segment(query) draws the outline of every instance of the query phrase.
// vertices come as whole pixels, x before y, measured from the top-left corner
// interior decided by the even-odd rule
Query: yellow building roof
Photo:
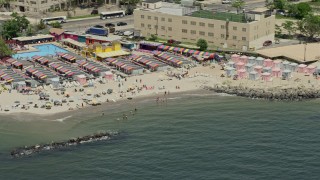
[[[105,52],[101,53],[97,53],[97,57],[103,58],[114,57],[118,56],[129,55],[130,53],[126,51],[122,50],[118,50],[118,51]]]

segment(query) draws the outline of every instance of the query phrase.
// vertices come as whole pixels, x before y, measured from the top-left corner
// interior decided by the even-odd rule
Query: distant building
[[[274,41],[275,16],[265,11],[260,10],[256,11],[244,12],[238,14],[227,12],[213,12],[199,9],[198,7],[182,6],[177,4],[155,1],[154,3],[147,1],[141,8],[134,11],[134,24],[135,30],[140,31],[140,35],[149,37],[153,34],[157,34],[159,38],[168,39],[172,39],[184,42],[189,42],[194,43],[201,38],[207,40],[209,46],[213,46],[221,48],[227,48],[241,50],[254,50],[263,46],[263,43],[268,40]]]
[[[10,4],[10,9],[12,9],[16,11],[25,12],[47,12],[49,9],[62,8],[66,7],[67,0],[13,0],[9,2]]]

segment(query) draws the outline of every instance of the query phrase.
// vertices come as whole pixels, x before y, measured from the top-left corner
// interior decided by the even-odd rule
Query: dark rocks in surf
[[[17,158],[30,155],[41,152],[42,151],[46,151],[58,149],[61,149],[73,146],[77,146],[77,145],[96,141],[109,140],[118,135],[120,134],[117,132],[104,132],[102,133],[97,133],[92,135],[82,136],[84,137],[73,138],[66,141],[56,142],[54,142],[46,144],[37,145],[20,147],[13,150],[10,153],[12,157]]]
[[[214,85],[216,86],[205,86],[204,89],[209,90],[211,90],[218,93],[223,93],[244,97],[260,99],[272,100],[287,101],[300,101],[304,99],[309,99],[320,98],[320,90],[316,89],[303,87],[291,88],[284,88],[278,87],[262,89],[263,88],[250,88],[242,86],[219,85],[218,85]]]

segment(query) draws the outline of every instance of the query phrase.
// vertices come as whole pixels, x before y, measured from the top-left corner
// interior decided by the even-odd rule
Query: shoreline
[[[169,73],[176,74],[181,74],[188,71],[188,76],[180,79],[173,77],[167,75],[166,71],[148,73],[137,76],[130,76],[125,79],[103,83],[96,82],[94,87],[85,87],[83,91],[75,90],[83,87],[68,87],[63,95],[60,91],[55,91],[46,86],[39,90],[50,94],[50,101],[39,100],[39,95],[34,94],[30,95],[25,95],[13,91],[10,93],[6,91],[0,94],[0,116],[8,116],[20,120],[36,118],[34,119],[45,120],[51,117],[66,118],[64,115],[71,116],[87,112],[98,111],[106,111],[114,110],[118,107],[129,104],[146,100],[148,101],[152,98],[163,97],[165,93],[170,93],[170,96],[187,92],[195,91],[212,90],[218,93],[224,93],[243,97],[274,100],[298,100],[316,98],[320,97],[320,81],[311,76],[295,72],[293,75],[296,78],[288,80],[282,80],[279,78],[275,78],[270,82],[262,80],[258,80],[240,79],[236,80],[220,75],[226,73],[218,65],[204,66],[199,65],[189,70],[183,69],[174,69]],[[286,96],[287,91],[282,89],[293,91],[297,89],[311,89],[308,96],[302,95]],[[49,110],[40,107],[47,102],[58,100],[67,99],[61,106],[54,106]],[[101,105],[90,107],[92,105],[84,103],[89,97],[93,100],[101,104]],[[5,106],[12,107],[8,112],[3,112]],[[214,89],[214,87],[229,87],[234,87],[228,89]],[[109,94],[105,93],[108,89],[112,89],[113,93]],[[276,95],[275,91],[280,91],[283,95]],[[268,96],[260,95],[267,91]],[[22,104],[27,107],[22,109]],[[37,104],[38,108],[32,107]],[[66,97],[67,93],[71,97]],[[20,106],[16,104],[17,100]],[[131,97],[132,100],[126,99]]]
[[[30,112],[16,112],[8,114],[0,114],[0,117],[9,117],[16,120],[25,121],[42,121],[40,120],[47,121],[58,121],[62,122],[72,117],[79,117],[84,114],[89,115],[87,114],[106,116],[111,113],[119,112],[124,111],[128,111],[129,107],[133,111],[136,107],[138,111],[142,108],[150,103],[155,105],[157,97],[161,96],[161,98],[165,99],[163,95],[155,94],[150,94],[148,95],[143,95],[136,97],[131,100],[125,99],[120,99],[115,102],[105,102],[98,106],[89,106],[82,108],[71,110],[46,114],[37,114]],[[170,93],[170,94],[166,96],[167,100],[169,101],[188,94],[202,94],[202,92],[210,92],[199,88],[200,89],[182,91]],[[165,103],[169,103],[167,102],[159,102],[160,104]]]

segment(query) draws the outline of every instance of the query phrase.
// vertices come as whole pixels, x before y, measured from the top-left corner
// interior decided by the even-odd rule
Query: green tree
[[[2,30],[1,33],[4,39],[10,39],[18,36],[27,28],[30,23],[26,18],[26,16],[20,16],[16,13],[12,13],[11,15],[12,17],[11,19],[4,22],[2,26]]]
[[[286,22],[282,23],[282,27],[288,32],[289,38],[292,38],[292,36],[296,31],[297,29],[294,22],[292,21],[287,21],[289,20],[285,21]]]
[[[37,28],[38,30],[42,30],[46,28],[47,27],[45,23],[42,21],[41,20],[39,24],[37,24]]]
[[[312,12],[312,8],[311,7],[308,3],[302,2],[300,3],[299,3],[295,6],[297,6],[297,8],[298,13],[296,15],[297,18],[301,19],[305,17],[307,15]]]
[[[61,23],[57,22],[54,22],[49,25],[52,26],[54,28],[61,28],[62,27]]]
[[[0,40],[0,58],[8,56],[11,56],[13,54],[11,50],[7,45],[3,39],[1,37]]]
[[[234,0],[232,3],[232,7],[236,8],[237,9],[237,13],[239,13],[240,10],[244,7],[245,3],[243,0]]]
[[[11,39],[15,37],[19,37],[18,36],[20,33],[19,29],[19,25],[16,21],[10,20],[6,21],[5,21],[2,26],[2,30],[1,33],[3,38],[7,39]]]
[[[206,50],[208,46],[207,41],[204,39],[199,39],[196,44],[200,49],[202,51]]]
[[[275,36],[277,37],[281,37],[282,33],[282,29],[280,25],[279,27],[279,25],[275,24]]]
[[[273,4],[275,9],[284,10],[286,9],[288,4],[287,0],[274,0]]]
[[[303,19],[297,22],[297,28],[300,32],[302,34],[308,37],[309,40],[314,40],[312,39],[320,35],[320,17],[310,14]]]
[[[36,34],[36,31],[34,26],[30,25],[29,25],[26,30],[25,33],[27,36],[32,36]]]
[[[19,14],[15,12],[11,14],[11,16],[15,22],[16,21],[19,25],[19,30],[20,32],[26,29],[30,23],[28,19],[27,20],[25,15],[21,16],[19,16]]]
[[[156,41],[158,39],[157,35],[153,34],[150,35],[152,36],[148,39],[151,41]]]

